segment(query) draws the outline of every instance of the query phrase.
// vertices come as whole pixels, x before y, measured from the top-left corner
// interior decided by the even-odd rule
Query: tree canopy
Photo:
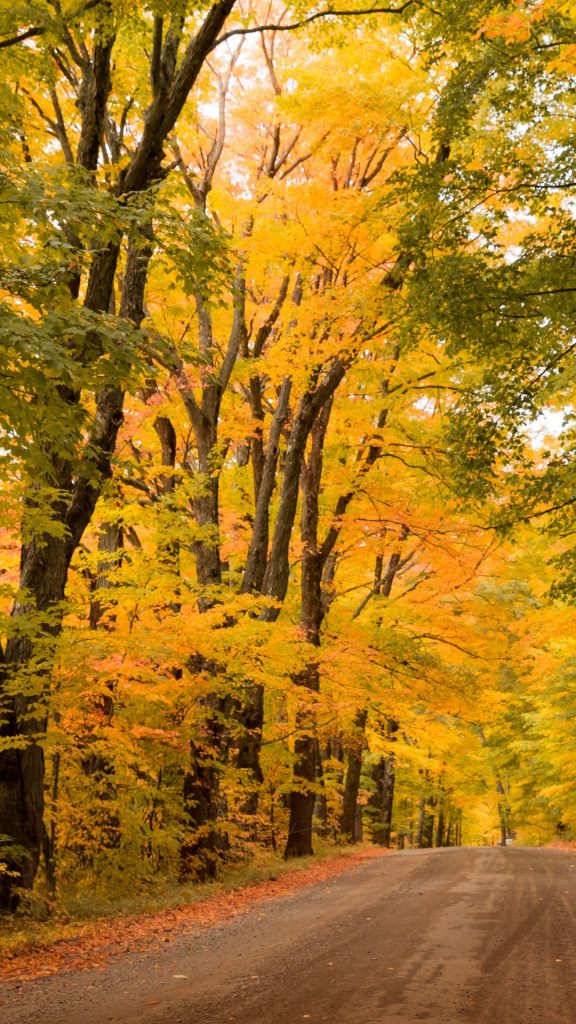
[[[8,4],[0,3],[0,422],[1,426],[0,909],[13,910],[34,887],[62,895],[87,882],[110,887],[127,867],[142,885],[166,876],[212,878],[222,862],[269,845],[295,857],[312,853],[315,833],[333,841],[428,846],[466,842],[549,841],[559,828],[576,829],[573,768],[574,522],[574,82],[576,6],[559,0],[373,3],[128,3],[118,0]]]

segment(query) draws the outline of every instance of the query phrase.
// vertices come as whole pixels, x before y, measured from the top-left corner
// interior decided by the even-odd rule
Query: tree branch
[[[219,37],[214,44],[213,48],[220,45],[231,37],[239,35],[247,35],[269,31],[293,31],[306,26],[316,21],[330,16],[343,17],[356,17],[374,14],[401,14],[412,5],[416,4],[419,0],[408,0],[398,7],[382,6],[374,6],[367,9],[349,9],[340,11],[330,7],[318,12],[298,21],[286,24],[279,23],[267,24],[245,29],[233,29]]]
[[[46,26],[40,26],[36,27],[32,27],[19,35],[0,41],[0,49],[7,48],[15,45],[26,40],[26,39],[45,34],[46,30]]]
[[[0,49],[11,47],[31,38],[43,35],[48,31],[49,25],[33,26],[23,32],[16,35],[0,41]],[[69,22],[73,22],[77,18],[87,11],[99,5],[103,0],[89,0],[75,12],[70,17]]]

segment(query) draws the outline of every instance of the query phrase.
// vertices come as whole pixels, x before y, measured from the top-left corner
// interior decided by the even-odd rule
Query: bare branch
[[[45,34],[46,30],[46,26],[41,26],[37,27],[33,27],[18,35],[4,40],[0,40],[0,49],[10,47],[26,40],[26,39]]]
[[[264,346],[270,335],[279,317],[288,292],[289,282],[289,276],[286,274],[282,280],[278,295],[275,304],[265,322],[260,327],[257,332],[252,351],[253,358],[259,358],[262,353]]]
[[[58,138],[66,161],[71,164],[74,162],[73,152],[67,134],[64,118],[55,87],[50,87],[50,95],[56,119],[56,126]]]
[[[214,44],[213,48],[220,45],[231,37],[239,35],[244,36],[267,31],[293,31],[306,26],[318,20],[333,16],[340,17],[359,17],[374,14],[401,14],[411,6],[417,4],[420,0],[408,0],[398,7],[382,6],[373,6],[367,9],[359,9],[337,10],[331,7],[324,9],[296,22],[285,24],[279,23],[262,25],[244,29],[233,29],[219,37]]]
[[[225,391],[241,347],[246,335],[245,310],[245,300],[246,290],[244,274],[244,266],[241,261],[236,272],[233,290],[234,300],[234,314],[227,349],[218,377],[219,388],[221,393]]]
[[[266,38],[262,30],[261,39],[261,44],[274,94],[278,97],[282,95],[282,89],[275,72],[273,53],[273,43],[274,37],[272,37],[272,44],[269,52],[266,42]]]

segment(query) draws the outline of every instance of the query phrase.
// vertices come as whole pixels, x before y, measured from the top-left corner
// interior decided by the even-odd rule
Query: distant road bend
[[[304,888],[270,902],[256,903],[252,911],[219,925],[113,962],[106,971],[83,971],[40,980],[1,992],[0,1018],[10,1024],[266,1024],[386,1024],[390,1022],[452,1024],[576,1024],[576,855],[549,850],[465,848],[434,851],[411,851],[371,861],[326,882]]]

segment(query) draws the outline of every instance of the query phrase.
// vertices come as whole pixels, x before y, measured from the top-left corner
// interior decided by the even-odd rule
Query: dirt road
[[[17,987],[5,983],[0,996],[0,1019],[11,1024],[292,1024],[306,1020],[314,1024],[387,1024],[392,1022],[442,1024],[576,1024],[576,855],[556,851],[494,848],[407,852],[373,861],[320,885],[309,886],[274,901],[256,904],[253,910],[224,924],[181,937],[115,962],[105,971],[72,972]]]

